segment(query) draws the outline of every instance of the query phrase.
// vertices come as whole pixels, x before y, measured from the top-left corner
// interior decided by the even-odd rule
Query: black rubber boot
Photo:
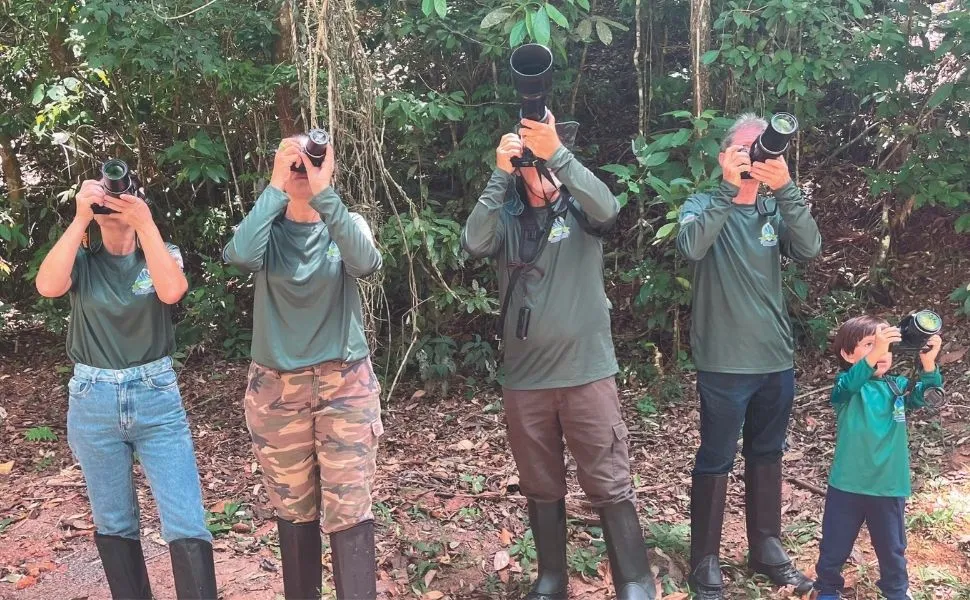
[[[336,597],[341,600],[375,600],[377,595],[376,584],[376,566],[374,524],[373,520],[360,523],[349,529],[330,534],[334,585]]]
[[[726,473],[715,475],[694,475],[692,479],[690,511],[691,515],[691,571],[688,582],[697,600],[723,600],[723,580],[719,560],[719,550],[722,532],[728,477]]]
[[[146,566],[140,541],[117,536],[109,536],[95,533],[95,542],[109,586],[113,600],[153,600]]]
[[[288,600],[317,600],[321,597],[322,575],[322,543],[319,520],[306,523],[297,523],[277,518],[277,523],[283,573],[284,597]]]
[[[175,583],[176,597],[180,600],[217,600],[218,595],[215,574],[212,545],[209,541],[191,538],[173,540],[169,545],[170,555]]]
[[[635,506],[632,501],[625,501],[599,509],[617,600],[655,600],[656,588],[647,555],[647,551]]]
[[[538,576],[525,600],[567,600],[568,594],[567,539],[565,498],[556,502],[542,503],[531,500],[527,501],[530,525],[535,543],[538,563]]]
[[[767,576],[776,586],[792,586],[797,594],[807,594],[812,590],[814,582],[794,567],[781,542],[781,505],[782,463],[780,457],[776,462],[760,463],[745,460],[745,487],[746,521],[749,550],[748,564],[752,571]]]

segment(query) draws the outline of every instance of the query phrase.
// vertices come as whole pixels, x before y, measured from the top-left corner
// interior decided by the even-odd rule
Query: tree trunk
[[[278,37],[274,49],[274,62],[278,64],[288,62],[293,63],[296,52],[294,37],[295,25],[292,0],[283,0],[277,21]],[[284,137],[290,136],[300,132],[302,129],[298,124],[297,101],[298,95],[296,90],[290,85],[279,85],[275,93],[279,127]],[[293,66],[299,68],[298,64]]]
[[[0,132],[0,166],[2,170],[10,208],[15,221],[23,213],[24,203],[24,188],[20,164],[12,146],[10,137]]]
[[[710,0],[691,0],[690,37],[692,72],[692,86],[695,116],[700,116],[704,109],[705,104],[709,96],[709,75],[707,67],[700,60],[709,47],[711,10],[710,5]]]

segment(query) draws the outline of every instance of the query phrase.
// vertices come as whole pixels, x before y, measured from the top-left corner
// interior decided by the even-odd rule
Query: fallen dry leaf
[[[662,600],[686,600],[689,596],[689,594],[682,592],[676,592],[666,596],[663,596]]]
[[[430,587],[431,583],[436,575],[438,570],[432,569],[425,574],[423,581],[424,580],[425,587]]]
[[[411,398],[412,402],[414,400],[420,399],[426,395],[426,391],[425,390],[421,390],[419,389],[412,394]]]
[[[938,360],[939,365],[945,365],[960,361],[964,357],[969,348],[959,347],[944,354]]]
[[[500,539],[502,546],[506,547],[510,545],[512,541],[512,534],[507,529],[503,528],[500,534]]]
[[[232,531],[238,533],[243,533],[241,534],[252,532],[252,527],[248,523],[238,522],[232,525]]]
[[[6,475],[11,472],[14,465],[14,461],[8,461],[10,462],[0,463],[0,475]]]
[[[504,550],[500,550],[494,555],[493,562],[493,566],[495,571],[500,571],[504,569],[509,565],[510,561],[510,556],[508,552]]]
[[[440,591],[429,591],[422,596],[422,600],[438,600],[444,597],[444,593]]]
[[[224,500],[220,500],[213,505],[209,510],[213,513],[223,513],[225,510],[227,503],[228,502]]]
[[[474,444],[471,440],[465,439],[454,445],[454,448],[465,451],[471,450],[474,448]]]
[[[17,590],[22,590],[33,585],[37,583],[37,578],[30,576],[26,576],[21,579],[17,582],[15,586]]]

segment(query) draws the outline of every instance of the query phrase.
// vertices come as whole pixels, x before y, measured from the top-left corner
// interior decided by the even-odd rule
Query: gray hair
[[[733,139],[738,131],[745,128],[757,126],[763,131],[768,128],[768,121],[754,113],[745,113],[740,115],[731,127],[727,131],[720,148],[722,152],[732,145]]]

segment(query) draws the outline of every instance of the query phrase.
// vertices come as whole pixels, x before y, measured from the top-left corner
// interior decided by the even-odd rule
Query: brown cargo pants
[[[566,471],[564,461],[564,449],[567,444],[577,463],[578,481],[594,507],[607,506],[636,498],[631,484],[628,449],[628,430],[622,419],[615,378],[609,377],[580,386],[537,390],[503,390],[509,441],[519,474],[521,491],[528,499],[545,503],[558,501],[566,495]]]

